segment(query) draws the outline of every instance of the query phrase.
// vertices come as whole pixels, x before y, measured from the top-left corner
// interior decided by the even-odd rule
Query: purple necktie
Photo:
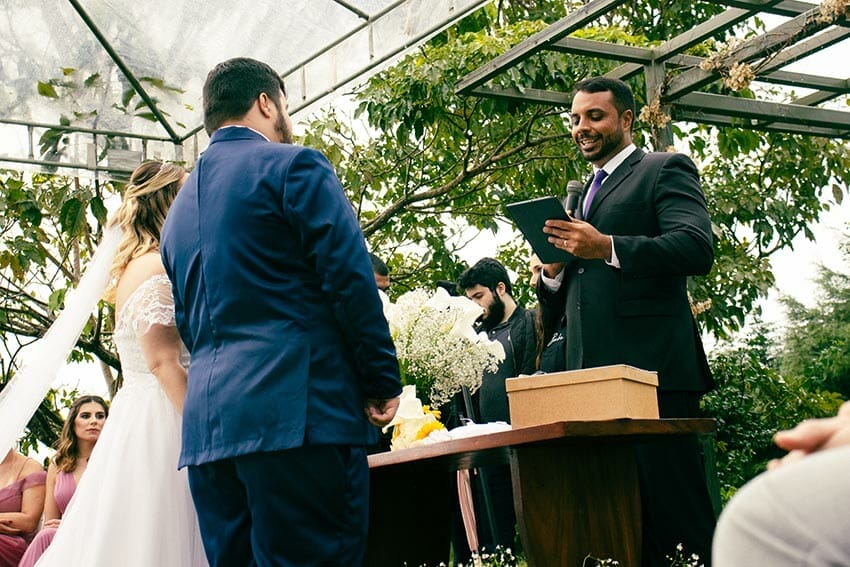
[[[590,206],[605,177],[609,174],[603,169],[598,169],[594,177],[584,201],[583,212],[583,217],[587,218]]]

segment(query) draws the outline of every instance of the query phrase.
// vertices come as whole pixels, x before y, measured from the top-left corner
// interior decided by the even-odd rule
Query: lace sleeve
[[[122,313],[123,323],[131,328],[137,337],[141,337],[149,331],[153,325],[176,326],[171,284],[166,275],[161,274],[152,277],[144,282],[133,292],[125,305]]]

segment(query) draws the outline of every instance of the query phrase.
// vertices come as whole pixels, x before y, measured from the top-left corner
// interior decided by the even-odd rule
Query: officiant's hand
[[[586,259],[602,259],[610,262],[612,255],[612,242],[610,237],[601,233],[590,223],[574,219],[567,221],[555,219],[548,219],[545,224],[543,230],[549,236],[548,241],[556,247],[570,253],[579,258]]]
[[[399,396],[388,400],[368,399],[364,410],[370,423],[378,427],[382,427],[388,424],[394,417],[399,406],[400,400]]]

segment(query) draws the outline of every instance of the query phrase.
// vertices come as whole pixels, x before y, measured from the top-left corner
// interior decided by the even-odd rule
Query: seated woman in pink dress
[[[87,465],[90,456],[99,437],[108,413],[108,406],[100,396],[89,395],[78,398],[71,406],[57,444],[57,451],[51,460],[47,474],[47,492],[45,501],[43,527],[32,542],[20,562],[20,567],[33,567],[52,541],[66,508]]]
[[[27,547],[37,527],[45,499],[45,473],[41,465],[36,461],[18,453],[13,449],[8,451],[0,464],[0,567],[16,567]]]

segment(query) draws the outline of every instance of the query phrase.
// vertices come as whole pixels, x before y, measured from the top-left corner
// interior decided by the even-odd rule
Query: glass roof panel
[[[285,75],[292,113],[318,102],[352,81],[363,80],[393,56],[411,48],[489,0],[241,0],[35,0],[4,0],[0,8],[0,127],[0,161],[38,162],[47,158],[70,163],[74,167],[100,168],[107,150],[128,149],[150,158],[150,149],[164,142],[179,146],[193,139],[202,122],[201,88],[207,72],[218,62],[238,55],[261,59]],[[49,127],[63,125],[77,130],[63,138],[52,159],[38,141]],[[182,148],[176,153],[190,163],[198,148]],[[101,139],[107,134],[120,135],[109,140]]]

